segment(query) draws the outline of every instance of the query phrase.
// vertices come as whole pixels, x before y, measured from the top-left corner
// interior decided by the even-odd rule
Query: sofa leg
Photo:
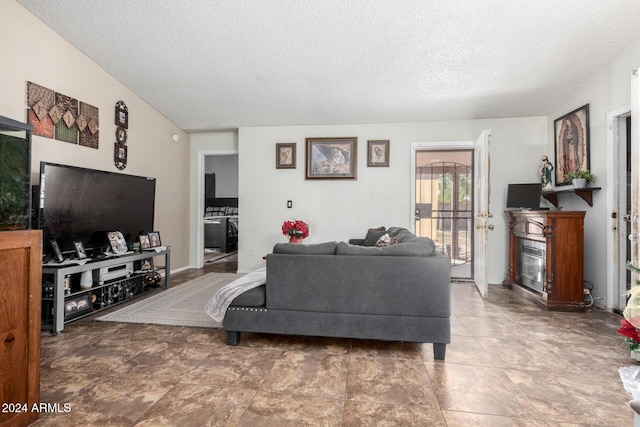
[[[433,343],[434,358],[438,360],[445,360],[446,346],[446,344],[442,343]]]
[[[228,345],[232,346],[236,346],[238,345],[240,341],[240,337],[241,333],[237,331],[227,331],[227,341]]]

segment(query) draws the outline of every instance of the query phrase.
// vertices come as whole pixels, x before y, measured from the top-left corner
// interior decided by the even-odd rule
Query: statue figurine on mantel
[[[552,176],[553,166],[549,160],[547,155],[543,155],[540,164],[539,168],[539,172],[541,179],[542,191],[553,191]]]

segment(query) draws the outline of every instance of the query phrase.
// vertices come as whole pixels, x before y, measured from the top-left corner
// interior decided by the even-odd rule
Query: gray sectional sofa
[[[266,284],[245,292],[233,300],[226,312],[223,323],[230,345],[238,345],[241,332],[248,332],[352,338],[425,343],[434,343],[434,358],[444,360],[446,347],[450,340],[450,259],[435,253],[435,245],[430,239],[417,237],[405,229],[393,227],[386,230],[370,230],[365,239],[357,239],[347,242],[329,242],[315,245],[277,244],[266,258]],[[379,247],[381,239],[387,242],[388,246]]]

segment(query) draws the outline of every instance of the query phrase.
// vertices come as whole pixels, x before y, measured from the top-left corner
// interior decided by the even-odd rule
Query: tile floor
[[[627,403],[631,398],[621,384],[617,368],[633,364],[617,332],[619,316],[598,310],[582,313],[550,313],[542,310],[500,286],[490,287],[489,297],[483,301],[471,284],[453,283],[452,341],[445,361],[434,361],[431,344],[395,343],[355,340],[243,334],[239,347],[228,347],[222,330],[94,322],[90,317],[66,325],[63,335],[55,337],[43,331],[41,363],[41,402],[67,404],[57,413],[44,413],[32,426],[315,426],[633,426],[633,414]],[[192,270],[171,276],[174,286],[216,268],[211,265],[207,270]]]

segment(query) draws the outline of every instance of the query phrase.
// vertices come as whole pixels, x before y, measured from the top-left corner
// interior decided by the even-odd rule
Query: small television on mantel
[[[542,191],[542,187],[540,183],[521,183],[516,184],[508,184],[506,209],[540,210],[540,200]]]

